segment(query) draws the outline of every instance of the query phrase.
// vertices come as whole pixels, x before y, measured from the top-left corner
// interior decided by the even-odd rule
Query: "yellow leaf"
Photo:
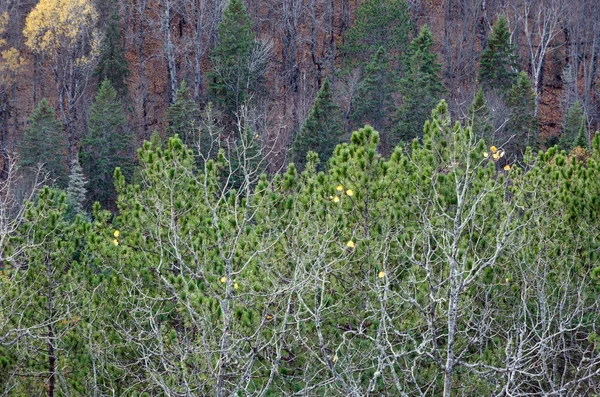
[[[350,248],[355,248],[355,243],[351,240],[349,240],[346,244],[347,247]]]
[[[335,355],[334,356],[332,359],[332,360],[335,364],[338,360],[338,356],[336,355]]]
[[[53,53],[61,48],[73,50],[82,42],[83,35],[88,31],[92,31],[96,25],[98,16],[91,0],[40,0],[27,16],[23,33],[26,39],[25,44],[35,52],[48,52]]]

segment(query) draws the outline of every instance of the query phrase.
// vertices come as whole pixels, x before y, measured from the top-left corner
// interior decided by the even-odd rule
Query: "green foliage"
[[[480,64],[479,79],[486,89],[497,89],[502,93],[507,93],[511,88],[517,79],[518,59],[515,49],[511,42],[511,35],[506,17],[500,16],[493,28],[481,57]]]
[[[366,0],[357,8],[353,26],[346,32],[345,43],[342,48],[347,63],[354,64],[366,63],[373,59],[381,46],[392,58],[398,64],[405,51],[411,26],[407,4],[405,0]]]
[[[67,217],[67,196],[47,188],[40,191],[35,203],[27,203],[17,229],[7,234],[10,261],[0,262],[0,393],[11,395],[50,395],[50,379],[55,381],[55,395],[92,395],[320,395],[332,396],[441,394],[490,395],[501,387],[511,396],[531,393],[581,395],[600,388],[600,382],[595,376],[600,360],[595,353],[599,327],[600,243],[600,136],[594,139],[591,150],[574,150],[569,156],[553,147],[535,157],[528,148],[522,159],[523,169],[511,162],[498,167],[498,148],[487,147],[474,126],[484,121],[484,96],[477,94],[467,126],[452,121],[446,101],[439,102],[424,125],[422,139],[395,148],[389,158],[379,154],[380,135],[371,125],[353,132],[350,141],[336,146],[324,171],[318,170],[318,154],[310,153],[300,175],[294,165],[274,177],[260,175],[252,154],[261,152],[250,127],[238,133],[246,139],[199,165],[195,154],[176,134],[163,144],[146,142],[140,151],[137,183],[129,184],[120,168],[114,169],[118,211],[115,216],[95,203],[91,223]],[[515,362],[526,377],[514,375]]]
[[[527,146],[537,146],[537,131],[536,120],[534,116],[534,93],[529,78],[525,72],[520,72],[516,83],[512,87],[507,95],[506,102],[511,112],[510,120],[507,124],[507,130],[510,134],[509,141],[504,147],[511,154],[520,158],[524,153]]]
[[[383,134],[389,133],[391,127],[394,103],[393,98],[395,91],[395,82],[392,76],[390,64],[387,53],[383,47],[380,47],[376,54],[372,58],[370,63],[366,66],[356,99],[353,104],[352,122],[357,126],[371,125],[378,131]]]
[[[222,108],[226,116],[233,120],[235,119],[235,114],[260,84],[259,80],[260,72],[266,65],[252,59],[253,50],[256,46],[251,20],[243,0],[229,0],[218,28],[218,41],[211,55],[211,70],[208,83],[211,99],[215,104]]]
[[[36,204],[28,203],[25,217],[18,233],[11,237],[13,245],[21,247],[14,263],[8,263],[0,287],[0,295],[14,300],[10,305],[3,303],[4,316],[13,316],[10,323],[0,322],[4,327],[0,331],[4,343],[0,343],[0,355],[9,359],[5,375],[0,378],[0,390],[12,390],[7,395],[49,395],[68,388],[74,396],[84,396],[87,392],[86,381],[88,357],[82,343],[82,309],[85,301],[81,292],[85,287],[85,282],[80,278],[79,265],[74,259],[77,245],[77,221],[71,224],[65,220],[66,206],[66,196],[58,191],[45,188],[40,191]]]
[[[495,144],[493,137],[493,127],[489,110],[483,90],[480,87],[476,94],[473,102],[469,108],[469,124],[476,136],[491,144]]]
[[[74,158],[71,162],[71,164],[68,185],[66,191],[68,200],[74,208],[76,213],[82,213],[84,204],[86,199],[87,191],[85,187],[87,183],[83,174],[83,170],[79,162],[78,158]]]
[[[421,137],[422,127],[431,110],[440,99],[444,91],[440,75],[441,65],[437,60],[437,53],[432,51],[433,44],[433,37],[428,27],[424,25],[419,34],[410,44],[406,59],[406,75],[400,80],[399,91],[402,96],[402,104],[397,113],[398,122],[392,144],[402,141],[410,141],[416,137]]]
[[[175,102],[168,108],[166,115],[166,120],[167,124],[166,133],[167,137],[172,137],[177,133],[188,146],[195,146],[198,128],[200,128],[199,121],[199,109],[191,96],[185,80],[182,80],[180,86],[176,92]]]
[[[126,96],[128,91],[128,87],[125,80],[129,77],[131,73],[128,66],[128,63],[125,57],[125,49],[123,48],[122,41],[120,23],[120,19],[116,9],[115,9],[110,17],[106,27],[100,48],[100,53],[96,70],[96,74],[98,78],[99,85],[108,79],[117,92],[119,97],[122,98]],[[116,7],[112,3],[110,7]]]
[[[585,145],[580,146],[588,148],[586,126],[586,117],[582,106],[580,102],[576,100],[569,108],[566,117],[564,128],[559,141],[559,147],[563,150],[569,151],[583,142],[578,142],[581,131],[583,129],[585,136]]]
[[[56,119],[54,110],[45,99],[42,99],[33,111],[29,119],[29,126],[24,132],[23,139],[19,147],[22,164],[25,166],[35,166],[41,163],[44,165],[44,170],[48,172],[51,179],[55,181],[56,185],[60,187],[65,187],[67,183],[68,172],[66,160],[67,156],[67,140],[61,123]]]
[[[322,164],[320,168],[322,169],[334,148],[340,141],[343,134],[343,126],[341,112],[338,106],[334,103],[331,88],[328,79],[325,79],[318,93],[308,116],[294,140],[292,151],[293,162],[299,170],[303,170],[306,163],[306,154],[310,151],[317,153]]]
[[[98,200],[104,207],[115,208],[116,193],[113,183],[113,172],[116,167],[120,167],[122,172],[129,177],[132,173],[133,163],[130,152],[132,148],[132,139],[126,128],[126,120],[120,100],[118,100],[116,91],[112,86],[109,80],[105,80],[100,87],[98,94],[90,109],[90,114],[88,122],[88,131],[81,141],[80,161],[85,175],[88,181],[88,198],[91,203]]]

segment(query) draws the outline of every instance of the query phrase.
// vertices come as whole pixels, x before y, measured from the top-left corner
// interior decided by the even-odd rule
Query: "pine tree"
[[[399,92],[402,96],[402,104],[398,111],[397,116],[399,121],[395,131],[394,144],[400,141],[409,141],[422,135],[423,124],[428,117],[431,111],[439,101],[444,91],[440,75],[441,65],[437,60],[437,53],[432,51],[433,43],[433,37],[428,27],[424,25],[419,34],[410,44],[407,54],[406,69],[406,76],[400,80]]]
[[[303,169],[306,162],[306,156],[308,151],[312,151],[317,153],[321,162],[321,169],[323,169],[327,160],[332,154],[334,148],[340,141],[341,137],[344,133],[341,112],[338,106],[333,102],[332,93],[328,79],[325,79],[317,95],[314,103],[307,118],[295,138],[292,150],[293,160],[296,166],[299,170]]]
[[[485,96],[482,88],[479,88],[472,104],[469,108],[469,123],[476,136],[485,140],[490,145],[494,144],[493,127],[489,110]]]
[[[211,62],[212,70],[209,74],[209,88],[213,102],[222,107],[228,117],[233,119],[235,114],[247,98],[249,91],[255,84],[253,72],[249,67],[250,59],[254,44],[254,34],[252,30],[252,22],[243,0],[229,0],[228,4],[223,13],[222,19],[218,27],[218,42],[211,55]]]
[[[19,150],[23,166],[34,166],[40,163],[44,163],[44,168],[59,187],[65,187],[67,183],[68,173],[66,158],[67,156],[67,141],[64,133],[62,124],[56,119],[54,110],[45,99],[42,99],[34,110],[29,120],[29,126],[25,131]]]
[[[519,158],[524,154],[526,146],[536,146],[536,121],[534,115],[534,95],[530,80],[525,72],[520,72],[517,81],[510,90],[507,95],[506,102],[511,112],[511,116],[507,126],[508,136],[504,139],[507,144],[503,146],[510,156],[515,156]]]
[[[498,88],[501,93],[506,93],[516,81],[517,77],[518,63],[518,57],[511,42],[510,33],[507,20],[504,16],[500,16],[493,28],[481,58],[480,64],[479,79],[486,89]]]
[[[88,358],[82,342],[82,331],[79,326],[83,304],[81,292],[83,284],[81,279],[82,269],[74,259],[77,237],[77,225],[66,222],[66,197],[64,193],[45,187],[39,193],[35,203],[26,203],[27,209],[20,230],[12,237],[11,244],[21,246],[18,262],[10,265],[12,282],[6,284],[0,281],[0,287],[14,299],[11,305],[3,306],[2,310],[10,308],[16,322],[8,329],[2,329],[2,336],[21,335],[14,339],[16,348],[11,352],[0,351],[3,356],[12,357],[20,375],[16,388],[9,395],[59,396],[61,390],[70,389],[69,395],[81,396],[86,394],[84,383]]]
[[[105,79],[109,80],[121,98],[127,95],[128,88],[125,80],[130,74],[127,61],[125,57],[125,51],[122,44],[120,21],[119,16],[115,8],[107,24],[106,29],[101,45],[99,58],[96,73],[100,85]]]
[[[352,120],[355,127],[361,127],[366,124],[370,124],[379,132],[384,135],[383,144],[385,146],[385,138],[391,126],[391,117],[393,113],[394,102],[393,97],[395,84],[392,77],[390,64],[387,53],[381,46],[365,69],[364,75],[356,98],[353,102],[353,107]]]
[[[176,92],[176,96],[175,103],[172,104],[167,111],[166,116],[167,125],[166,134],[168,138],[178,134],[184,142],[189,146],[195,146],[197,136],[197,132],[199,128],[199,110],[192,98],[185,80],[182,80],[180,86]]]
[[[578,139],[582,125],[584,127],[586,122],[584,109],[579,101],[575,101],[569,108],[567,114],[563,131],[559,143],[560,149],[568,151],[572,150],[577,145],[576,142]]]
[[[367,0],[358,7],[353,25],[347,32],[345,36],[345,44],[342,49],[345,55],[345,60],[351,64],[368,63],[382,46],[395,62],[403,56],[411,27],[410,18],[407,5],[405,0]]]
[[[90,115],[88,123],[89,129],[87,133],[82,139],[80,155],[81,164],[89,183],[88,197],[90,202],[98,201],[106,208],[114,208],[116,196],[113,181],[113,172],[116,167],[120,167],[124,175],[131,176],[133,164],[130,153],[132,142],[131,137],[126,130],[126,121],[121,103],[117,98],[117,92],[112,86],[109,80],[105,80],[102,84],[94,102],[90,109]]]
[[[85,186],[87,183],[83,174],[83,170],[77,157],[71,161],[69,180],[67,188],[67,197],[77,213],[83,213],[83,205],[85,201],[87,192]]]

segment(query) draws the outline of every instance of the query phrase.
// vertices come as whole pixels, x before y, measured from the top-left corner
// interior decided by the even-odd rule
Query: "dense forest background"
[[[77,0],[1,1],[0,5],[0,396],[219,396],[495,396],[600,396],[600,143],[597,92],[600,10],[594,1],[520,0],[507,1],[301,0],[262,1],[162,0],[108,1]]]
[[[90,123],[94,101],[105,78],[115,87],[119,109],[118,134],[128,136],[119,156],[134,161],[135,149],[155,132],[163,139],[174,134],[189,135],[184,129],[199,130],[209,122],[219,133],[222,145],[234,146],[243,124],[257,135],[269,171],[277,172],[290,161],[305,156],[292,150],[312,107],[326,79],[334,112],[326,111],[338,129],[322,133],[333,145],[349,138],[351,131],[369,122],[382,134],[381,153],[389,153],[397,142],[420,136],[424,119],[438,99],[446,98],[452,116],[465,120],[478,90],[482,87],[493,129],[492,143],[550,147],[561,140],[572,141],[582,125],[589,141],[599,122],[597,92],[600,13],[593,0],[538,0],[390,1],[312,0],[253,1],[231,8],[229,17],[222,15],[228,4],[226,0],[52,1],[5,0],[0,6],[1,28],[0,136],[4,152],[27,152],[26,164],[48,159],[30,154],[27,132],[36,121],[32,118],[43,99],[56,113],[58,136],[66,137],[66,148],[46,148],[62,158],[55,167],[68,169],[75,156],[81,161],[94,128]],[[507,98],[521,71],[526,73],[520,96],[533,96],[533,106],[527,98]],[[409,45],[426,25],[432,35],[413,48]],[[431,53],[423,59],[411,59],[416,51]],[[500,18],[503,22],[499,32],[491,33]],[[317,149],[302,141],[300,147]],[[315,134],[316,124],[306,133]],[[57,179],[66,181],[65,176],[53,175]]]

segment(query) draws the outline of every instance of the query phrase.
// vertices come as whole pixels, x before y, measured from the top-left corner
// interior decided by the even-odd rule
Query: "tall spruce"
[[[497,88],[501,93],[506,94],[517,80],[518,58],[514,47],[511,42],[511,36],[507,20],[504,16],[500,16],[498,20],[494,25],[486,46],[482,54],[480,64],[479,79],[486,89]]]
[[[510,156],[520,158],[524,153],[527,146],[536,146],[537,142],[536,131],[536,119],[534,115],[534,110],[535,106],[534,99],[534,95],[530,80],[525,72],[520,72],[518,76],[517,81],[508,92],[506,101],[511,113],[509,122],[507,124],[507,135],[504,140],[506,143],[504,146]]]
[[[130,74],[128,63],[125,57],[125,51],[122,42],[120,23],[120,18],[115,8],[108,21],[101,45],[99,58],[96,72],[100,85],[105,79],[109,80],[121,98],[125,96],[128,91],[128,87],[125,81]]]
[[[67,189],[67,198],[72,207],[74,208],[76,213],[82,213],[84,204],[86,199],[87,191],[86,187],[87,182],[83,173],[83,170],[77,157],[72,160],[71,161],[69,179]]]
[[[55,181],[56,185],[62,188],[66,186],[68,177],[67,156],[67,141],[62,124],[56,118],[55,111],[49,104],[46,99],[42,99],[36,107],[29,119],[29,126],[24,132],[23,139],[19,147],[22,164],[25,166],[34,166],[40,163],[44,164],[44,169],[48,172],[51,179]]]
[[[347,32],[342,50],[345,56],[345,61],[351,65],[356,65],[369,62],[382,46],[390,55],[393,61],[399,60],[404,54],[411,26],[408,8],[405,0],[367,0],[358,7],[353,25]]]
[[[254,44],[254,34],[252,30],[252,22],[243,0],[229,0],[228,4],[223,13],[222,19],[218,27],[218,42],[212,52],[211,61],[212,70],[209,74],[209,88],[213,102],[223,108],[225,115],[232,119],[246,99],[253,82],[253,78],[249,66],[250,58]]]
[[[582,127],[585,129],[586,119],[584,110],[580,102],[576,100],[569,108],[566,117],[565,123],[562,134],[560,138],[559,145],[560,149],[568,151],[572,150],[576,146]]]
[[[384,148],[386,145],[386,139],[391,127],[394,104],[393,95],[395,92],[395,85],[391,70],[388,54],[384,48],[380,47],[378,51],[373,56],[369,64],[366,66],[356,99],[353,102],[353,111],[352,115],[353,127],[362,127],[366,124],[372,125],[376,130],[382,134],[382,141]]]
[[[476,94],[473,102],[469,109],[469,123],[476,136],[483,139],[489,144],[495,144],[493,133],[494,130],[487,102],[482,88],[480,87]]]
[[[167,127],[166,129],[167,137],[171,137],[178,134],[185,143],[190,146],[194,146],[196,140],[197,132],[199,128],[199,111],[198,107],[191,96],[186,82],[182,79],[180,86],[176,92],[176,98],[174,103],[168,108],[166,115]]]
[[[308,151],[316,152],[319,156],[321,162],[319,167],[323,169],[325,163],[332,154],[335,147],[340,141],[344,132],[341,111],[338,106],[334,103],[331,88],[328,79],[325,79],[317,95],[314,103],[307,118],[295,138],[292,151],[293,160],[296,166],[299,170],[303,169],[306,162],[306,156]]]
[[[104,80],[90,109],[90,115],[88,123],[88,132],[82,139],[80,155],[81,164],[89,183],[88,197],[90,202],[98,201],[106,208],[114,208],[116,197],[116,193],[113,182],[113,173],[116,167],[120,167],[124,175],[131,176],[133,164],[131,156],[132,139],[126,128],[126,119],[123,113],[123,108],[116,91],[109,80]]]
[[[425,24],[419,34],[410,44],[407,54],[405,77],[400,80],[399,91],[402,96],[402,104],[397,113],[398,122],[393,139],[392,145],[400,141],[409,141],[416,137],[422,136],[424,122],[427,118],[444,93],[444,89],[440,75],[441,65],[437,60],[437,53],[431,51],[434,43],[432,33]]]

